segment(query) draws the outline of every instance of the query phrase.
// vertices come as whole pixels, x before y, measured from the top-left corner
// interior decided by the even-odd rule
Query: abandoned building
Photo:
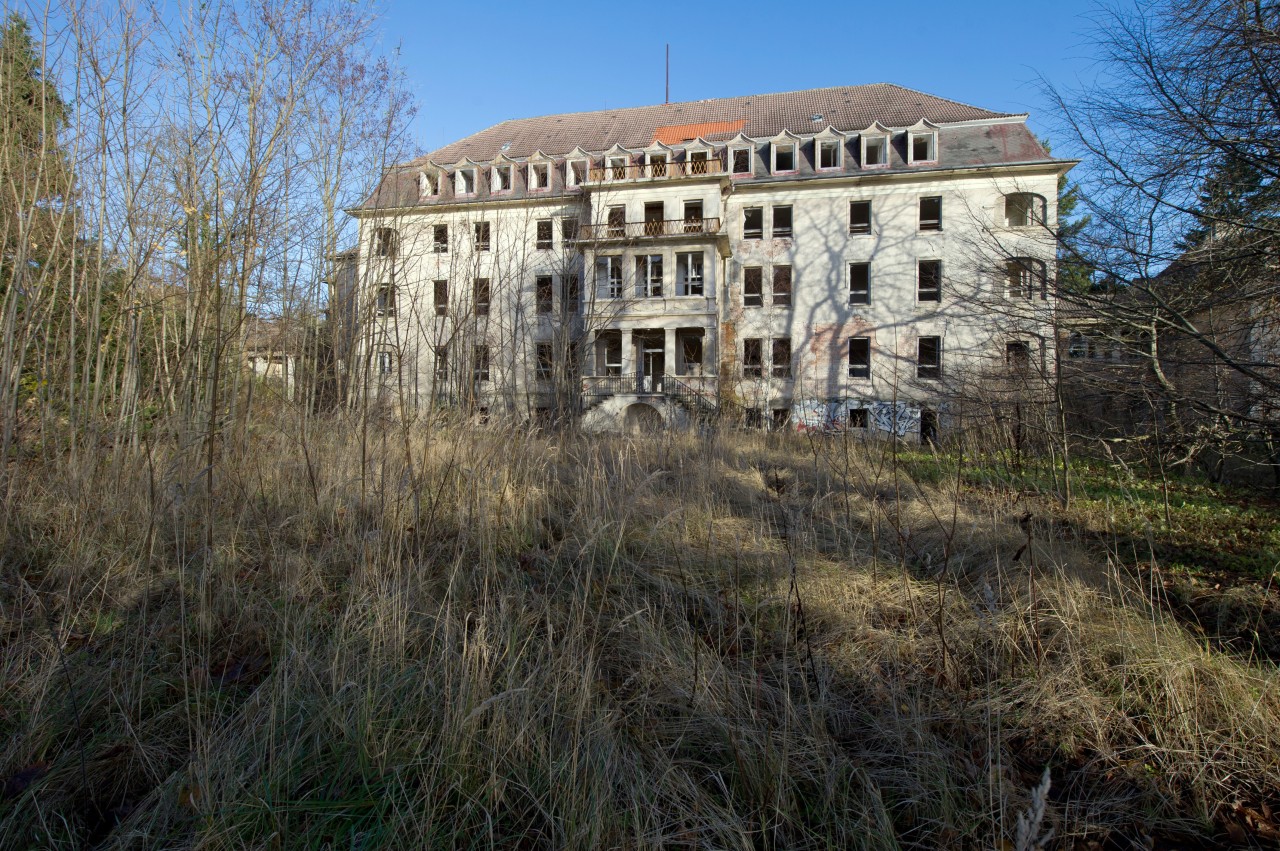
[[[672,425],[731,411],[748,424],[810,428],[847,427],[930,434],[976,375],[1010,366],[1043,365],[1052,355],[1053,267],[1057,181],[1073,162],[1052,158],[1026,127],[1026,115],[993,112],[885,83],[509,120],[389,170],[355,215],[360,232],[352,285],[358,305],[351,382],[360,398],[412,411],[439,405],[464,406],[483,416],[579,417],[589,429]]]

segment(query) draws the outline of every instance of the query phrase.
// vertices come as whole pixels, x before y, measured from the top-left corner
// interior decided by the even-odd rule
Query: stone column
[[[631,375],[637,372],[636,367],[635,346],[631,329],[623,329],[621,332],[621,349],[622,371],[623,375]]]

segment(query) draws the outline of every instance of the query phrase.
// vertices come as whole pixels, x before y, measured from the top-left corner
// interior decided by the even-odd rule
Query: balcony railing
[[[580,229],[580,239],[585,241],[619,239],[617,240],[694,235],[712,235],[720,233],[721,220],[717,217],[704,218],[642,221],[644,222],[612,222],[582,225]]]
[[[589,169],[588,183],[600,183],[658,179],[684,179],[719,175],[725,172],[724,163],[718,159],[674,162],[659,162],[617,165],[596,166]]]

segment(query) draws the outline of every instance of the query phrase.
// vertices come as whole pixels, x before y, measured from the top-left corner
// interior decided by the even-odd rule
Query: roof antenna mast
[[[669,105],[670,101],[670,47],[668,42],[666,45],[666,79],[665,98],[664,103]]]

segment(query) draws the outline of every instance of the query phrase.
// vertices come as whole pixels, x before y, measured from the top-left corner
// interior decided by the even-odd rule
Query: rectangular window
[[[474,228],[475,250],[478,252],[488,252],[491,248],[491,224],[487,221],[475,222]]]
[[[379,374],[384,376],[393,374],[396,367],[395,352],[388,350],[381,350],[376,353],[377,361],[377,369]]]
[[[490,380],[490,371],[489,348],[487,345],[475,345],[473,351],[473,379],[478,382]]]
[[[576,312],[581,299],[580,282],[577,274],[563,276],[561,292],[562,312]]]
[[[942,277],[941,268],[941,261],[935,260],[923,260],[918,262],[917,300],[921,302],[940,302]]]
[[[603,296],[609,298],[621,298],[623,293],[622,257],[618,256],[602,256],[598,258],[597,269],[597,288]]]
[[[565,175],[566,181],[566,185],[571,187],[578,186],[586,182],[588,169],[587,162],[583,160],[573,160],[566,163]]]
[[[1031,349],[1029,343],[1025,341],[1010,341],[1006,343],[1005,359],[1006,367],[1012,372],[1022,374],[1029,371],[1031,363]]]
[[[867,429],[869,425],[869,410],[866,408],[849,409],[847,422],[849,428]]]
[[[689,233],[700,233],[704,230],[703,213],[703,202],[700,200],[688,200],[684,202],[684,232]]]
[[[918,338],[917,369],[917,377],[927,379],[935,379],[941,377],[941,338],[936,336],[928,336]]]
[[[529,175],[529,183],[531,190],[535,191],[544,190],[549,188],[549,176],[550,172],[549,165],[545,163],[530,164]]]
[[[752,173],[751,160],[751,149],[747,148],[736,148],[731,151],[732,175],[737,176],[748,176]]]
[[[703,277],[704,263],[704,257],[703,252],[677,253],[678,294],[685,296],[702,296],[704,292],[704,281]]]
[[[869,337],[852,337],[849,342],[849,366],[848,373],[850,378],[870,378],[870,368],[871,350]]]
[[[855,201],[850,203],[849,234],[854,235],[867,235],[872,232],[871,223],[871,201]]]
[[[651,236],[657,236],[665,234],[665,202],[658,201],[645,203],[643,212],[644,234]]]
[[[551,313],[553,309],[553,276],[537,276],[535,280],[535,291],[536,313],[541,314]]]
[[[551,343],[536,343],[536,358],[535,379],[541,381],[548,381],[552,379],[553,371],[553,348]]]
[[[940,231],[942,227],[942,198],[938,196],[922,197],[919,202],[919,230],[924,231]]]
[[[776,378],[786,378],[792,376],[792,354],[790,338],[775,338],[772,343],[772,376]]]
[[[914,163],[937,161],[936,134],[932,133],[924,133],[922,134],[911,134],[910,138],[911,146],[911,160]]]
[[[386,257],[395,257],[397,246],[396,231],[391,228],[377,228],[374,232],[374,239],[373,252],[375,256]]]
[[[378,316],[394,316],[396,312],[396,292],[395,285],[391,283],[384,283],[379,285],[376,295],[376,312]]]
[[[790,238],[792,235],[792,207],[789,205],[785,206],[776,206],[772,208],[772,238]]]
[[[1014,193],[1005,196],[1005,210],[1006,226],[1011,227],[1027,227],[1044,223],[1045,219],[1043,199],[1038,196],[1027,193]]]
[[[743,295],[744,307],[763,307],[763,271],[761,267],[746,267],[743,272]]]
[[[433,283],[433,303],[435,315],[440,316],[445,316],[448,312],[448,284],[447,280],[435,280]]]
[[[512,190],[512,167],[508,165],[506,166],[495,166],[492,171],[492,190],[496,193],[508,192]]]
[[[849,305],[870,305],[869,273],[870,264],[865,262],[849,264]]]
[[[474,169],[469,168],[465,169],[460,169],[456,174],[455,193],[459,195],[471,195],[475,193],[475,189],[476,177]]]
[[[474,286],[474,312],[476,316],[487,316],[490,310],[491,292],[490,279],[486,278],[476,278]]]
[[[433,226],[433,251],[436,253],[448,253],[448,224],[437,224]]]
[[[1010,299],[1034,299],[1037,295],[1043,300],[1046,296],[1044,265],[1041,261],[1030,258],[1013,258],[1007,262],[1007,294]]]
[[[888,139],[884,136],[872,136],[863,138],[863,167],[883,166],[888,164]]]
[[[625,157],[608,157],[608,167],[609,180],[625,180],[627,176],[628,159]]]
[[[772,146],[774,155],[773,174],[796,172],[796,149],[793,143],[776,143]]]
[[[758,338],[748,338],[743,340],[743,377],[763,377],[763,355],[762,340]]]
[[[758,240],[763,239],[763,207],[744,208],[744,225],[743,238],[746,240]]]
[[[649,176],[654,177],[662,177],[666,176],[667,170],[667,159],[666,154],[650,154],[648,157],[648,168]]]
[[[788,265],[781,265],[773,267],[773,280],[772,305],[782,307],[790,307],[792,303],[792,267]]]
[[[549,219],[545,219],[536,221],[536,226],[535,247],[539,250],[550,250],[553,246],[553,222]]]
[[[561,220],[562,241],[567,248],[574,245],[577,241],[579,228],[578,219],[575,217],[568,217]]]
[[[817,143],[818,167],[821,169],[834,169],[839,167],[840,163],[840,142],[833,140],[825,140]]]
[[[442,383],[448,381],[448,350],[447,346],[440,345],[433,347],[434,363],[434,376],[437,383]]]
[[[641,291],[640,295],[647,297],[661,297],[663,293],[662,285],[663,281],[663,255],[642,255],[636,257],[637,283]]]
[[[609,207],[607,213],[607,235],[610,237],[622,237],[625,233],[625,206],[618,205]]]
[[[708,173],[709,154],[707,151],[694,151],[689,153],[688,162],[688,173],[694,175],[702,175]]]

